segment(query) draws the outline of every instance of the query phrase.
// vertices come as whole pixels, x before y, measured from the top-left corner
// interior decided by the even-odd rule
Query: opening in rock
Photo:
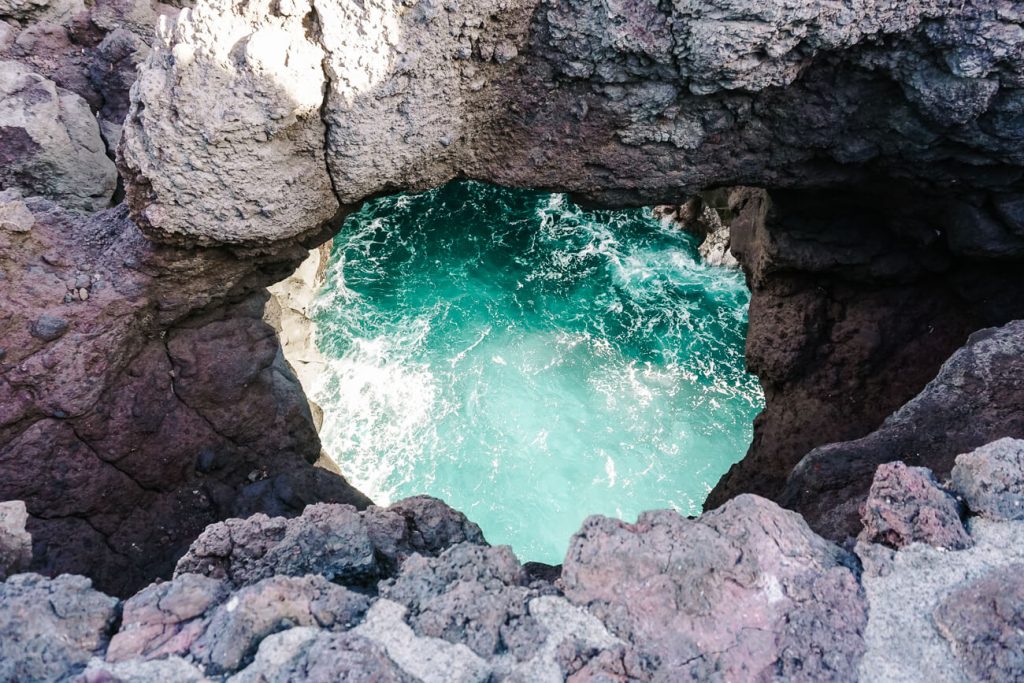
[[[701,265],[693,238],[655,219],[649,209],[587,212],[564,196],[459,181],[423,194],[391,196],[373,201],[348,219],[334,243],[327,282],[317,301],[318,344],[329,364],[313,397],[324,408],[323,442],[352,483],[380,504],[421,492],[441,497],[479,523],[491,543],[510,544],[523,560],[560,563],[570,536],[588,514],[603,513],[631,521],[641,510],[669,507],[694,515],[718,478],[743,455],[751,439],[752,420],[764,401],[756,378],[745,373],[743,351],[749,294],[740,271]]]

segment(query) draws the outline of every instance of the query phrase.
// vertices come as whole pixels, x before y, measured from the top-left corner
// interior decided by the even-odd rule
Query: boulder
[[[38,681],[63,679],[84,669],[90,658],[103,652],[118,614],[118,601],[93,589],[90,581],[86,577],[66,575],[51,579],[34,574],[20,574],[9,578],[0,585],[0,681]]]
[[[994,519],[1009,520],[1024,520],[1024,439],[1003,438],[980,447],[969,453],[958,455],[951,473],[952,485],[961,495],[971,512]]]
[[[96,211],[109,205],[115,189],[117,174],[115,166],[106,155],[98,124],[87,103],[78,95],[59,87],[53,82],[17,62],[2,61],[0,67],[0,188],[19,188],[24,194],[39,195],[51,198],[67,208],[83,211]]]
[[[382,647],[363,637],[350,633],[332,633],[308,627],[298,627],[268,637],[261,644],[252,664],[227,680],[231,683],[291,683],[295,681],[353,683],[414,683],[419,680],[407,674],[390,659]],[[435,660],[431,665],[441,665]]]
[[[854,561],[844,551],[814,534],[799,516],[757,496],[743,495],[698,518],[689,520],[671,511],[644,512],[634,525],[599,516],[589,518],[571,541],[561,577],[566,597],[601,619],[612,633],[630,644],[655,667],[654,679],[693,678],[753,679],[776,676],[802,680],[852,680],[864,649],[863,632],[867,620],[866,603],[852,568]]]
[[[939,487],[930,470],[920,467],[909,467],[900,461],[882,465],[877,469],[862,512],[864,527],[857,539],[862,541],[881,544],[897,549],[916,541],[951,550],[958,550],[971,546],[971,540],[961,521],[959,506],[955,498]]]
[[[436,555],[449,546],[465,541],[484,543],[478,527],[437,499],[418,497],[397,503],[386,509],[372,507],[362,513],[347,505],[318,504],[307,507],[300,517],[289,519],[258,514],[246,519],[233,519],[208,527],[177,564],[176,574],[197,573],[225,579],[235,586],[247,585],[275,575],[296,576],[315,573],[345,585],[370,585],[394,572],[403,560],[414,553]]]

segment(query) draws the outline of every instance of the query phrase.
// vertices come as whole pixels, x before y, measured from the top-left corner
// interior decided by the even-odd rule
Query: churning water
[[[693,239],[659,223],[648,210],[586,211],[562,196],[459,181],[430,192],[376,199],[348,219],[334,243],[327,284],[317,300],[318,344],[330,365],[314,395],[324,410],[323,443],[350,481],[381,505],[418,492],[439,496],[480,524],[490,543],[510,544],[521,559],[560,563],[570,537],[588,514],[601,513],[631,520],[642,510],[667,507],[695,515],[714,482],[745,452],[763,396],[755,378],[744,372],[743,352],[748,294],[740,273],[699,264]]]

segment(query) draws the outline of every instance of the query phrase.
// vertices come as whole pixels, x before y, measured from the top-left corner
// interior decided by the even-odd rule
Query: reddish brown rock
[[[763,675],[805,680],[850,680],[864,648],[862,632],[866,623],[866,602],[851,568],[853,561],[844,551],[815,535],[798,516],[758,497],[745,495],[691,521],[671,511],[647,512],[634,525],[602,517],[590,517],[572,541],[561,576],[567,598],[599,617],[613,633],[627,641],[656,667],[655,679],[673,677],[703,679],[713,675],[729,679],[755,679]]]
[[[970,546],[972,542],[960,519],[960,507],[954,497],[940,488],[930,470],[920,467],[909,467],[900,461],[881,465],[877,469],[861,514],[864,527],[857,539],[898,549],[915,541],[946,549],[959,550]]]
[[[146,241],[120,209],[85,218],[34,198],[20,203],[32,217],[16,230],[0,230],[0,261],[5,285],[0,291],[0,498],[25,501],[34,545],[32,569],[53,575],[64,572],[89,574],[103,590],[125,594],[172,570],[175,561],[205,526],[219,519],[260,510],[292,516],[314,499],[367,505],[369,501],[337,475],[312,466],[321,452],[310,410],[298,382],[280,354],[272,329],[261,321],[264,285],[292,266],[288,256],[244,257],[214,250],[169,250]],[[297,246],[291,256],[305,258],[306,250]]]
[[[1020,291],[1020,265],[982,255],[968,260],[955,252],[939,229],[951,211],[949,197],[928,198],[896,186],[872,191],[772,192],[770,205],[760,200],[741,208],[731,227],[731,248],[744,267],[751,293],[746,354],[748,369],[758,375],[765,393],[765,408],[755,421],[753,441],[745,457],[720,480],[704,504],[708,510],[745,491],[780,501],[790,472],[807,453],[826,444],[860,439],[878,428],[888,416],[919,394],[951,355],[964,344],[972,331],[1024,317],[1024,299],[1011,293]],[[852,529],[860,529],[856,510],[851,511]]]

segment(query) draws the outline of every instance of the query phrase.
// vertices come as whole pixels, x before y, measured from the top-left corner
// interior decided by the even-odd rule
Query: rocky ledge
[[[957,457],[951,480],[941,485],[930,471],[896,462],[879,468],[862,511],[863,527],[851,552],[815,535],[800,516],[758,496],[741,495],[715,511],[689,519],[667,510],[644,513],[634,524],[598,516],[589,518],[572,540],[563,566],[542,576],[521,565],[507,547],[489,547],[477,526],[435,498],[410,498],[386,508],[317,503],[294,519],[257,515],[210,525],[182,557],[171,580],[155,583],[122,602],[95,590],[86,577],[15,574],[0,586],[0,680],[151,681],[398,681],[402,682],[756,680],[816,681],[1018,680],[1024,673],[1024,441],[1004,439]],[[0,534],[18,535],[19,519],[7,520]]]

